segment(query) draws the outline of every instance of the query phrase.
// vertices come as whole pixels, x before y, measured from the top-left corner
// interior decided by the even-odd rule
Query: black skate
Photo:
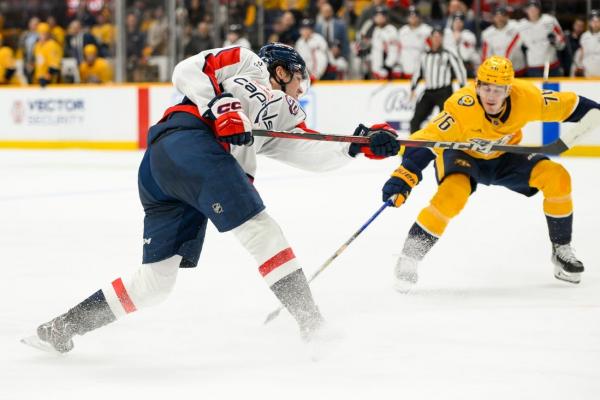
[[[73,349],[74,345],[72,339],[75,333],[74,324],[67,321],[67,314],[63,314],[46,323],[40,325],[37,329],[37,335],[21,339],[21,342],[30,346],[46,351],[51,352],[66,353]]]
[[[555,278],[571,283],[578,284],[581,280],[581,275],[584,270],[584,267],[581,261],[577,259],[570,244],[561,245],[557,244],[553,244],[553,250],[551,260],[555,266],[554,273]]]

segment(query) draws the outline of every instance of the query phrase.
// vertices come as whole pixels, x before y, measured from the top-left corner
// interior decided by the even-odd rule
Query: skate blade
[[[61,355],[64,354],[58,351],[49,343],[41,340],[36,334],[32,336],[26,337],[21,339],[20,342],[26,345],[51,354]]]
[[[581,273],[569,273],[565,271],[561,268],[557,266],[558,267],[555,267],[554,275],[556,279],[570,283],[575,284],[579,284],[581,280]]]
[[[414,286],[415,286],[416,282],[396,278],[395,282],[394,283],[394,287],[396,291],[402,294],[408,294]]]

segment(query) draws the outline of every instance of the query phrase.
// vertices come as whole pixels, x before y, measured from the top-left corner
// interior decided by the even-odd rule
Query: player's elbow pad
[[[578,96],[579,100],[577,105],[575,109],[568,118],[562,122],[577,122],[586,115],[589,110],[594,109],[600,109],[600,104],[590,99],[583,96]]]

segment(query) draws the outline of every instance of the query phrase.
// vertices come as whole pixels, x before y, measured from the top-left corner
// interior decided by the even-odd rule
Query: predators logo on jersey
[[[470,168],[471,166],[471,165],[467,160],[461,159],[460,158],[455,160],[454,159],[454,164],[458,166],[466,168]]]
[[[464,95],[458,100],[458,104],[464,106],[468,106],[466,107],[473,106],[475,103],[475,99],[470,95]]]

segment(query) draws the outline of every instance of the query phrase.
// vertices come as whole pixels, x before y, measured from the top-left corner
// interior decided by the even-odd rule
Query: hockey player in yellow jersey
[[[34,82],[39,84],[43,87],[50,83],[58,83],[60,72],[60,67],[62,60],[63,52],[61,47],[55,40],[51,38],[50,27],[46,22],[40,22],[37,27],[37,31],[39,38],[34,48],[35,63],[34,76]]]
[[[79,67],[80,79],[82,83],[106,83],[112,81],[113,77],[113,72],[111,67],[107,60],[98,56],[98,50],[94,44],[89,44],[84,47],[84,60]]]
[[[413,188],[422,178],[421,171],[435,158],[436,176],[439,186],[429,205],[421,211],[410,230],[395,268],[396,286],[399,291],[406,292],[418,279],[417,268],[419,263],[440,237],[451,219],[458,215],[479,183],[486,185],[499,185],[526,196],[532,196],[541,190],[544,197],[543,208],[547,221],[552,250],[555,278],[579,284],[584,267],[574,254],[570,245],[572,229],[573,213],[570,176],[564,167],[540,154],[525,155],[499,152],[486,153],[471,151],[407,148],[403,155],[402,163],[383,186],[383,201],[395,195],[395,207],[403,204]],[[578,122],[591,108],[600,108],[596,102],[571,92],[556,92],[540,89],[528,81],[515,79],[511,62],[503,57],[494,56],[485,60],[478,69],[476,82],[457,91],[445,102],[443,110],[424,128],[411,135],[411,139],[464,142],[469,141],[490,141],[503,144],[518,144],[521,140],[523,126],[532,121]]]
[[[18,84],[19,82],[18,78],[16,75],[16,68],[14,54],[13,50],[7,46],[3,46],[3,37],[0,32],[0,84]]]

